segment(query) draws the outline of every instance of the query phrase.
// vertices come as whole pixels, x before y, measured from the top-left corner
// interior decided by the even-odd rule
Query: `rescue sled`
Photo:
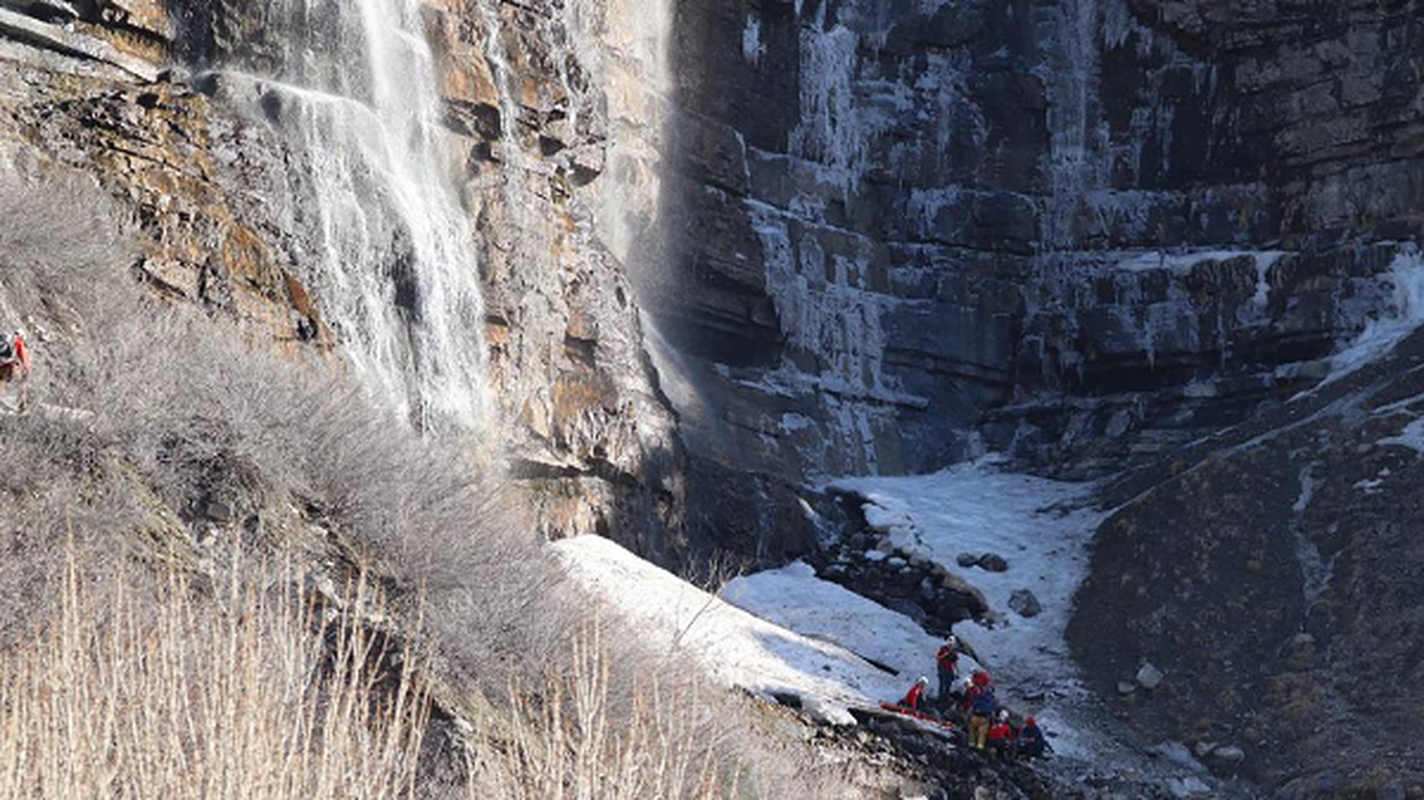
[[[918,727],[927,729],[931,732],[950,738],[956,736],[958,729],[951,723],[898,704],[886,702],[880,702],[880,709],[898,715],[916,723]]]

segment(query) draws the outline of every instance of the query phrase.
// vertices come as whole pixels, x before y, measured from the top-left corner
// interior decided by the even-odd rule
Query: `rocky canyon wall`
[[[1385,273],[1399,241],[1417,237],[1421,223],[1421,101],[1415,42],[1420,17],[1415,2],[1224,4],[1135,0],[761,0],[676,2],[431,0],[418,6],[440,90],[438,144],[474,242],[465,269],[478,271],[484,315],[463,340],[484,338],[493,435],[547,534],[611,531],[649,553],[683,553],[712,541],[769,562],[799,550],[805,530],[792,487],[836,473],[925,471],[988,449],[1007,451],[1033,470],[1083,477],[1142,462],[1288,396],[1319,377],[1335,344],[1396,303]],[[299,352],[324,353],[369,331],[337,285],[348,254],[330,252],[329,198],[306,131],[311,103],[282,88],[306,56],[290,45],[303,32],[321,49],[339,2],[252,4],[221,0],[17,0],[2,7],[6,157],[33,170],[56,164],[93,173],[139,213],[149,246],[136,271],[160,293],[242,319]],[[372,215],[360,256],[396,312],[388,328],[420,321],[422,284],[408,275],[420,237],[394,212]],[[406,360],[429,348],[407,332],[374,349]],[[346,87],[357,103],[372,102],[357,78]],[[304,82],[332,89],[320,68]]]

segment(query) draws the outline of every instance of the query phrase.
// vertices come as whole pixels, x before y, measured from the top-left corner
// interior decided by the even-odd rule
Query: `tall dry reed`
[[[414,796],[416,768],[428,706],[414,678],[411,653],[385,653],[384,639],[348,622],[376,605],[364,590],[340,613],[318,610],[294,567],[277,571],[283,579],[264,586],[254,573],[234,566],[213,592],[198,592],[182,574],[149,583],[121,573],[94,589],[71,553],[62,583],[63,597],[56,617],[32,640],[0,656],[0,797],[54,800],[120,798],[139,800],[395,800]]]
[[[728,778],[729,751],[719,739],[730,733],[700,713],[695,679],[675,680],[673,687],[651,678],[635,689],[631,704],[613,703],[612,659],[599,622],[592,622],[574,640],[565,675],[548,677],[533,690],[516,682],[510,685],[511,714],[478,732],[471,756],[469,791],[470,800],[497,797],[513,800],[631,800],[635,798],[660,798],[666,800],[707,800],[738,795],[735,770]]]

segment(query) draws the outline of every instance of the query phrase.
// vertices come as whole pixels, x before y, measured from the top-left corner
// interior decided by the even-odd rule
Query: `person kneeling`
[[[1015,733],[1009,721],[1009,711],[1000,711],[996,722],[988,730],[988,742],[990,750],[999,758],[1010,759],[1015,756],[1015,746],[1016,738]]]
[[[1019,732],[1018,743],[1018,753],[1025,758],[1039,758],[1046,757],[1047,753],[1051,751],[1051,747],[1048,743],[1042,730],[1037,724],[1033,717],[1028,717],[1025,721],[1023,729]]]

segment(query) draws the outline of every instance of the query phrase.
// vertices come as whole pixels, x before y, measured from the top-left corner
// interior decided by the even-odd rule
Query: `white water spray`
[[[423,429],[479,429],[486,408],[484,314],[471,228],[454,190],[442,140],[442,105],[433,55],[427,43],[418,0],[284,0],[280,18],[291,25],[284,61],[275,76],[250,77],[262,94],[262,108],[299,147],[312,185],[312,207],[296,210],[315,230],[315,251],[301,267],[315,286],[326,315],[364,380]]]

